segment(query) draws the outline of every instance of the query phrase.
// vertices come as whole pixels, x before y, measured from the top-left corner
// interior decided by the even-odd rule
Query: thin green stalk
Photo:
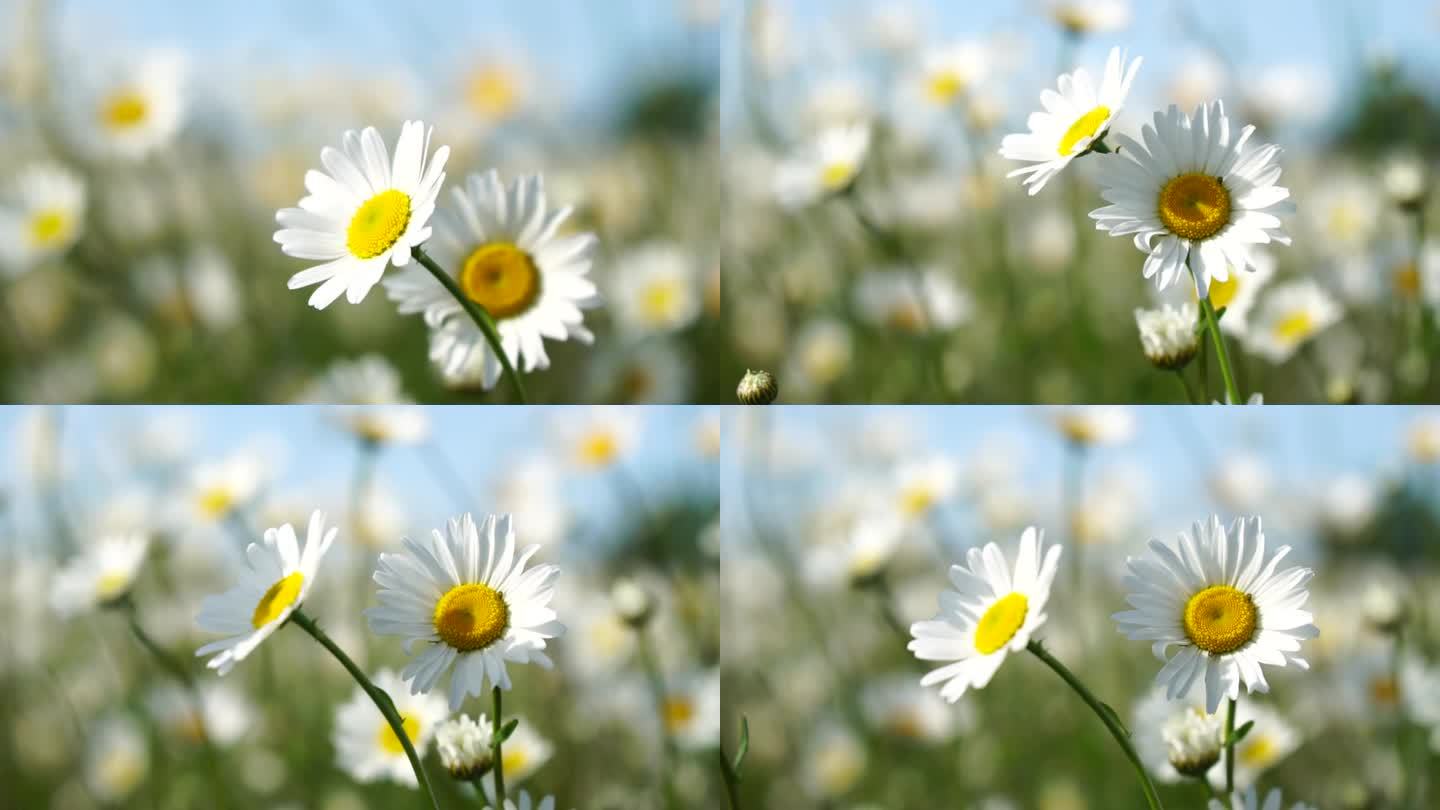
[[[1224,383],[1229,404],[1243,405],[1244,401],[1235,382],[1225,340],[1220,331],[1216,313],[1207,290],[1207,295],[1199,300],[1206,324],[1206,330],[1210,335]],[[1192,266],[1190,271],[1195,277],[1198,286],[1198,276]]]
[[[506,801],[506,790],[504,781],[502,725],[502,690],[497,684],[492,690],[493,709],[492,732],[492,770],[495,788],[495,807],[499,810],[504,810]]]
[[[351,483],[349,498],[349,523],[352,537],[359,537],[361,533],[361,505],[367,493],[371,488],[378,446],[373,440],[361,439],[358,445],[358,454]]]
[[[1188,401],[1190,405],[1200,404],[1190,381],[1184,374],[1182,369],[1176,369],[1175,374],[1183,387]]]
[[[296,609],[291,615],[290,620],[300,627],[318,642],[336,658],[371,700],[384,717],[404,750],[418,781],[421,790],[434,810],[439,810],[439,805],[427,774],[415,749],[404,728],[403,720],[388,694],[374,685],[353,660],[316,624],[315,620],[300,609]]]
[[[738,788],[738,781],[722,748],[718,754],[720,760],[724,784],[730,810],[741,810],[741,805]]]
[[[1157,791],[1131,742],[1128,733],[1120,724],[1113,710],[1101,701],[1067,668],[1044,649],[1039,642],[1032,640],[1027,646],[1028,650],[1047,665],[1071,687],[1102,721],[1133,766],[1151,810],[1162,810],[1163,806]]]
[[[1235,756],[1234,752],[1235,720],[1237,700],[1231,697],[1228,702],[1225,730],[1225,789],[1227,797],[1233,793],[1234,783]]]
[[[644,629],[640,628],[636,630],[638,652],[655,704],[663,743],[664,757],[659,778],[666,808],[673,810],[678,807],[669,776],[675,765],[677,749],[664,715],[666,692],[663,679]]]
[[[484,309],[468,297],[460,288],[453,277],[442,268],[418,245],[412,248],[412,256],[433,275],[457,301],[475,323],[498,358],[505,374],[510,380],[520,404],[527,404],[527,395],[520,376],[513,367],[503,347],[501,339],[494,321]]]

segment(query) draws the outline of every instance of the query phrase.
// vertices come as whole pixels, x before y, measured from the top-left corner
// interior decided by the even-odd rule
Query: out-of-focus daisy
[[[853,293],[856,310],[860,317],[873,326],[913,334],[952,329],[964,322],[971,314],[973,306],[968,293],[961,289],[950,274],[936,268],[926,268],[918,275],[897,268],[866,273],[857,280]]]
[[[895,473],[897,484],[896,496],[898,500],[897,506],[901,514],[908,519],[921,519],[929,515],[932,509],[943,504],[955,495],[959,480],[959,470],[953,461],[940,455],[903,464]]]
[[[1300,734],[1278,713],[1267,706],[1248,701],[1238,706],[1236,714],[1236,728],[1249,723],[1254,723],[1245,737],[1235,745],[1234,785],[1238,789],[1254,784],[1260,775],[1273,767],[1298,748],[1301,742]],[[1223,788],[1225,780],[1224,765],[1210,770],[1209,778],[1212,785],[1219,789]]]
[[[512,686],[505,663],[538,663],[548,669],[553,665],[544,652],[547,642],[565,632],[549,605],[554,593],[553,582],[560,572],[555,565],[525,566],[541,546],[532,544],[517,553],[515,530],[509,517],[487,516],[479,528],[468,513],[449,522],[446,533],[433,532],[429,542],[403,538],[404,551],[380,555],[374,579],[380,586],[377,596],[380,605],[364,611],[373,633],[404,637],[407,655],[419,641],[425,649],[401,671],[414,693],[430,692],[444,673],[450,672],[450,709],[458,710],[467,696],[483,694],[487,681],[506,690]]]
[[[194,468],[181,494],[180,518],[187,526],[204,527],[216,524],[230,516],[233,511],[249,504],[259,491],[264,479],[264,465],[256,453],[241,450],[219,461],[205,463]]]
[[[1403,152],[1389,155],[1382,164],[1380,172],[1382,185],[1392,202],[1404,209],[1411,209],[1422,204],[1428,193],[1429,170],[1425,162],[1416,154],[1409,152]]]
[[[866,770],[867,760],[864,746],[851,731],[831,720],[821,724],[812,735],[803,755],[800,778],[808,794],[818,799],[836,799],[846,794],[857,785]]]
[[[1195,522],[1192,535],[1182,532],[1174,550],[1157,539],[1149,541],[1150,555],[1127,558],[1124,582],[1132,609],[1113,614],[1120,631],[1133,640],[1151,640],[1153,654],[1164,663],[1155,682],[1167,685],[1167,696],[1173,699],[1188,695],[1192,687],[1202,682],[1207,713],[1215,713],[1223,698],[1237,699],[1242,683],[1250,693],[1270,691],[1261,665],[1309,667],[1299,655],[1301,641],[1319,635],[1310,612],[1302,609],[1309,595],[1304,586],[1314,572],[1303,567],[1276,568],[1291,548],[1283,545],[1268,555],[1260,518],[1237,519],[1228,530],[1215,515],[1207,523]],[[1175,655],[1166,657],[1171,646],[1180,648]]]
[[[1205,297],[1212,281],[1226,281],[1232,272],[1248,271],[1254,266],[1253,245],[1274,243],[1290,244],[1277,214],[1290,212],[1289,190],[1279,185],[1278,145],[1253,146],[1249,142],[1255,128],[1248,125],[1232,138],[1231,125],[1220,101],[1197,108],[1193,116],[1181,113],[1177,106],[1155,114],[1153,122],[1142,127],[1143,144],[1125,135],[1116,136],[1122,154],[1107,161],[1102,196],[1112,204],[1091,212],[1097,228],[1114,236],[1132,236],[1136,248],[1147,254],[1142,273],[1162,290],[1178,280],[1188,267],[1193,271],[1197,294]]]
[[[637,345],[623,346],[596,360],[587,378],[586,388],[590,393],[590,400],[628,404],[680,403],[689,401],[695,364],[674,342],[663,340],[644,340]]]
[[[940,593],[940,610],[932,620],[913,623],[908,647],[921,661],[953,661],[924,675],[921,686],[943,685],[939,693],[947,702],[954,703],[969,689],[985,687],[1010,652],[1023,651],[1033,635],[1046,621],[1045,608],[1063,547],[1056,545],[1045,548],[1043,531],[1030,527],[1022,535],[1013,570],[996,543],[987,543],[983,549],[970,548],[965,565],[952,565],[948,573],[955,590]]]
[[[103,802],[120,804],[140,786],[149,774],[150,758],[146,738],[136,722],[123,715],[111,715],[92,725],[86,744],[84,778],[92,795]]]
[[[367,783],[386,779],[411,787],[418,787],[418,781],[399,738],[365,691],[357,687],[351,699],[337,708],[332,740],[338,767],[360,782]],[[402,728],[419,756],[423,757],[436,727],[448,714],[444,697],[429,694],[411,695],[403,682],[392,670],[386,669],[376,673],[372,680],[376,686],[390,695],[400,716]]]
[[[1258,454],[1247,451],[1226,454],[1206,482],[1210,491],[1221,504],[1234,512],[1243,513],[1258,510],[1270,494],[1273,481],[1273,473],[1267,461]]]
[[[1308,225],[1307,232],[1316,248],[1324,252],[1334,254],[1353,254],[1365,248],[1376,235],[1385,209],[1383,197],[1376,185],[1370,178],[1351,168],[1331,167],[1307,195],[1303,221]]]
[[[39,263],[62,254],[77,241],[82,232],[86,201],[86,189],[81,177],[62,167],[48,164],[33,164],[22,169],[15,178],[5,201],[0,206],[0,273],[15,275]]]
[[[695,322],[702,310],[703,296],[693,257],[677,244],[657,241],[632,250],[618,260],[613,283],[613,307],[618,323],[629,331],[641,334],[668,334],[684,329]]]
[[[304,402],[362,405],[378,405],[408,402],[399,372],[389,360],[379,354],[367,354],[351,359],[344,359],[333,362],[318,379],[311,384],[301,399]]]
[[[1251,351],[1275,363],[1284,363],[1305,343],[1340,320],[1342,313],[1339,305],[1332,296],[1311,279],[1304,279],[1275,286],[1260,304],[1255,321],[1246,334],[1245,345]]]
[[[132,160],[144,158],[170,142],[181,128],[184,112],[184,63],[178,52],[155,51],[108,75],[88,100],[85,117],[76,125],[82,128],[82,137],[99,155]]]
[[[829,318],[820,318],[806,323],[795,336],[792,353],[786,364],[786,373],[781,376],[790,392],[797,396],[810,396],[817,395],[842,377],[849,369],[854,357],[854,340],[849,328],[841,321]]]
[[[1199,338],[1195,330],[1199,312],[1195,304],[1186,303],[1176,307],[1167,304],[1152,310],[1136,309],[1134,313],[1143,352],[1153,365],[1161,369],[1176,370],[1184,368],[1199,350]]]
[[[720,739],[720,704],[721,696],[719,671],[713,670],[695,672],[673,680],[667,685],[659,711],[668,735],[681,748],[687,750],[703,750],[718,747]]]
[[[511,514],[518,523],[524,526],[527,540],[547,546],[563,542],[573,523],[573,514],[562,495],[560,470],[547,456],[537,455],[517,461],[496,478],[494,493],[496,507],[503,513]]]
[[[791,209],[798,209],[849,189],[863,167],[871,145],[871,127],[864,123],[832,126],[823,130],[777,168],[774,181],[775,194],[781,205]]]
[[[1111,32],[1123,28],[1129,23],[1130,13],[1129,4],[1123,0],[1053,0],[1049,4],[1049,14],[1064,30],[1073,35],[1078,35]]]
[[[1104,139],[1125,101],[1142,61],[1139,57],[1127,63],[1122,50],[1116,48],[1111,51],[1098,87],[1084,67],[1058,77],[1058,92],[1046,89],[1041,95],[1042,111],[1032,114],[1027,121],[1029,132],[1007,135],[1002,141],[999,154],[1004,158],[1030,164],[1010,172],[1007,177],[1025,176],[1023,183],[1032,195],[1036,194],[1074,159],[1088,152],[1095,143]]]
[[[453,208],[440,211],[435,220],[435,238],[426,246],[432,257],[452,277],[465,295],[494,318],[507,359],[525,373],[550,366],[543,339],[592,343],[593,334],[583,326],[583,310],[598,305],[599,295],[589,275],[598,240],[592,233],[558,234],[573,210],[570,206],[551,208],[541,176],[528,174],[504,185],[497,171],[470,175],[464,188],[452,189]],[[424,268],[413,265],[385,280],[385,289],[402,314],[421,313],[433,332],[429,357],[446,373],[454,374],[480,353],[482,387],[491,388],[503,373],[502,364],[462,305]]]
[[[959,42],[928,50],[921,57],[915,81],[925,102],[948,109],[959,101],[985,78],[989,65],[987,49],[979,42]]]
[[[842,539],[825,543],[817,547],[806,559],[805,566],[808,578],[818,584],[860,586],[872,584],[882,577],[904,538],[906,525],[897,512],[883,510],[860,514],[848,525]]]
[[[1263,804],[1258,796],[1256,788],[1252,786],[1243,792],[1238,792],[1232,795],[1228,804],[1219,799],[1213,798],[1208,803],[1207,810],[1284,810],[1282,791],[1277,788],[1273,789],[1264,797]],[[1318,810],[1312,805],[1297,801],[1289,810]]]
[[[532,775],[550,759],[554,752],[553,743],[541,736],[524,718],[511,718],[519,721],[514,731],[509,738],[504,741],[501,752],[503,773],[507,784],[517,784]],[[481,713],[476,721],[481,730],[490,730],[493,735],[492,719]],[[487,741],[491,740],[493,736],[487,736]]]
[[[1377,484],[1371,477],[1356,473],[1347,473],[1335,477],[1322,485],[1321,494],[1314,506],[1321,527],[1334,536],[1341,538],[1352,537],[1367,528],[1374,518],[1380,505],[1381,493]]]
[[[139,573],[149,546],[149,537],[137,534],[102,537],[56,573],[52,589],[52,605],[60,615],[72,615],[115,603],[127,596]]]
[[[1412,460],[1421,464],[1430,464],[1440,460],[1440,417],[1427,413],[1413,422],[1408,429],[1406,439],[1406,448]]]
[[[341,150],[327,146],[320,152],[325,171],[308,171],[304,179],[308,193],[295,208],[280,209],[275,218],[281,228],[273,236],[287,256],[323,262],[293,275],[287,284],[291,290],[321,284],[310,296],[309,305],[321,310],[344,293],[351,304],[361,302],[391,264],[402,268],[411,260],[411,249],[431,238],[429,223],[442,182],[450,147],[441,145],[428,160],[431,132],[421,121],[408,121],[403,124],[392,161],[382,137],[374,127],[343,133]]]
[[[175,736],[190,743],[199,743],[206,740],[216,745],[227,746],[240,741],[252,727],[256,716],[255,709],[242,692],[230,686],[228,682],[213,681],[198,685],[194,692],[174,684],[165,684],[152,691],[147,702],[160,725]]]
[[[223,594],[206,597],[196,617],[197,627],[208,632],[225,634],[227,638],[201,646],[196,655],[203,656],[218,653],[207,662],[207,667],[224,675],[278,629],[303,602],[313,584],[323,557],[333,542],[338,530],[332,527],[326,531],[323,513],[317,510],[311,515],[304,544],[300,545],[293,527],[289,524],[266,530],[262,543],[251,543],[246,550],[247,564],[239,573],[239,582]]]
[[[935,692],[918,686],[910,674],[898,674],[868,683],[861,695],[861,706],[866,719],[871,727],[890,738],[904,742],[923,744],[937,744],[951,739],[958,733],[974,727],[975,718],[967,703],[955,708],[947,707]]]
[[[639,425],[626,408],[590,408],[582,415],[567,414],[566,419],[558,424],[566,456],[582,469],[607,469],[633,450],[637,437]]]
[[[493,781],[484,782],[487,799],[490,803],[486,810],[556,810],[556,799],[552,796],[545,796],[535,800],[527,791],[521,790],[516,798],[506,797],[504,809],[495,806]]]
[[[496,124],[512,119],[520,110],[528,90],[528,77],[518,61],[493,59],[472,68],[464,78],[463,94],[467,109],[487,123]]]
[[[1068,407],[1055,411],[1052,416],[1054,426],[1063,438],[1075,445],[1087,447],[1119,444],[1134,436],[1135,422],[1133,414],[1128,408],[1111,406]]]

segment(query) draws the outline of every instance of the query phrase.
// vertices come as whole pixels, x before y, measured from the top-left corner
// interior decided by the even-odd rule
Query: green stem
[[[1096,697],[1083,683],[1060,662],[1048,653],[1039,642],[1032,640],[1027,646],[1028,650],[1046,664],[1070,686],[1103,722],[1134,767],[1149,807],[1153,810],[1163,810],[1157,790],[1148,775],[1125,729],[1120,724],[1113,711]]]
[[[722,746],[718,753],[724,783],[730,810],[741,810],[738,785],[739,777],[735,772]]]
[[[1220,331],[1217,317],[1207,289],[1207,295],[1199,301],[1206,323],[1206,331],[1210,334],[1224,383],[1229,404],[1240,405],[1245,404],[1236,385],[1224,337]],[[1191,273],[1196,274],[1192,266]]]
[[[369,439],[361,439],[358,446],[358,455],[351,484],[349,503],[349,518],[351,537],[361,536],[361,504],[366,494],[370,490],[373,477],[375,456],[379,446]]]
[[[1234,749],[1235,720],[1237,700],[1231,697],[1228,702],[1225,730],[1225,789],[1227,797],[1233,793],[1234,787],[1234,770],[1235,766]]]
[[[506,375],[510,380],[520,404],[527,404],[527,396],[520,375],[516,372],[503,348],[502,342],[494,321],[485,309],[470,299],[460,288],[453,277],[442,268],[418,245],[412,248],[412,256],[433,275],[457,301],[475,323],[498,358]]]
[[[291,615],[290,620],[300,627],[318,642],[336,658],[371,700],[384,717],[397,739],[401,744],[416,776],[421,790],[434,810],[440,809],[427,774],[413,745],[404,728],[403,720],[388,694],[374,685],[353,660],[316,624],[315,620],[300,609],[296,609]]]
[[[492,690],[493,710],[492,729],[492,770],[495,788],[495,807],[499,810],[506,810],[506,791],[504,777],[503,756],[502,752],[503,742],[501,735],[502,729],[502,690],[497,684]]]
[[[1182,369],[1176,369],[1175,373],[1183,387],[1188,401],[1190,405],[1200,404],[1198,400],[1193,387],[1190,381],[1184,374]]]
[[[659,779],[666,807],[672,810],[677,807],[676,800],[669,777],[675,763],[676,747],[664,717],[664,710],[666,695],[664,681],[645,632],[642,627],[636,631],[638,653],[655,703],[663,744],[664,758]]]

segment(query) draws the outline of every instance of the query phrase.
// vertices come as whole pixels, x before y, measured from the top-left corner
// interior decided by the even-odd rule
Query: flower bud
[[[1147,358],[1158,368],[1165,370],[1179,370],[1184,368],[1197,353],[1199,348],[1199,338],[1195,331],[1199,311],[1193,303],[1186,303],[1177,308],[1168,305],[1152,310],[1136,309],[1135,316],[1143,350]]]
[[[778,396],[778,383],[774,375],[767,371],[756,371],[748,370],[737,387],[737,397],[740,403],[748,405],[763,405],[772,403]]]
[[[614,583],[611,590],[611,602],[617,614],[627,625],[637,629],[645,626],[653,615],[655,607],[655,600],[649,591],[632,579],[621,579]]]

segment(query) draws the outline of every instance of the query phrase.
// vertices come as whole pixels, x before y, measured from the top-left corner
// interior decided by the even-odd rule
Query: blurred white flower
[[[958,734],[973,730],[978,722],[971,704],[946,705],[936,692],[920,687],[907,672],[868,680],[859,697],[867,723],[880,733],[903,742],[937,744],[951,740]]]
[[[1186,54],[1174,71],[1168,83],[1166,101],[1177,105],[1182,109],[1193,109],[1213,99],[1223,97],[1229,76],[1224,63],[1209,52],[1199,51]]]
[[[795,337],[781,380],[791,394],[797,397],[816,395],[835,382],[848,371],[853,359],[854,349],[852,335],[848,327],[841,321],[828,318],[820,318],[807,322]]]
[[[985,44],[973,41],[960,41],[943,46],[931,48],[921,54],[915,75],[912,80],[920,100],[940,108],[949,108],[961,101],[986,78],[990,61]]]
[[[1112,32],[1125,27],[1130,22],[1130,10],[1128,0],[1050,0],[1049,5],[1049,14],[1060,26],[1072,35],[1083,35]]]
[[[777,168],[774,177],[774,188],[776,196],[781,205],[790,209],[802,208],[849,189],[864,166],[871,144],[871,130],[868,124],[861,123],[829,127],[819,132],[812,141],[802,146]]]
[[[1329,113],[1334,95],[1333,81],[1316,65],[1306,64],[1278,64],[1247,71],[1247,79],[1244,85],[1244,95],[1247,106],[1273,124],[1299,123],[1306,124],[1321,120]]]
[[[1298,654],[1302,641],[1319,635],[1311,613],[1301,609],[1309,595],[1304,586],[1314,572],[1301,566],[1277,570],[1278,561],[1289,553],[1290,546],[1281,546],[1268,556],[1260,518],[1238,519],[1227,530],[1217,515],[1206,522],[1195,522],[1192,534],[1181,532],[1175,549],[1153,538],[1146,557],[1127,557],[1124,583],[1132,609],[1113,614],[1120,632],[1133,640],[1150,640],[1155,657],[1165,663],[1156,681],[1167,684],[1167,696],[1172,699],[1187,696],[1192,687],[1202,682],[1207,713],[1215,713],[1224,698],[1237,699],[1242,683],[1250,693],[1270,691],[1261,665],[1310,667]],[[1180,650],[1167,658],[1170,646]]]
[[[236,510],[247,507],[259,492],[267,475],[267,466],[259,453],[244,448],[218,461],[199,464],[189,473],[187,483],[183,486],[179,501],[174,507],[177,528],[182,531],[208,528],[224,521]]]
[[[1235,763],[1234,784],[1238,790],[1255,784],[1259,777],[1294,752],[1301,744],[1301,735],[1279,713],[1266,705],[1255,701],[1245,701],[1238,704],[1236,714],[1236,728],[1254,722],[1251,730],[1235,747]],[[1210,770],[1209,777],[1212,786],[1222,790],[1226,780],[1223,766]]]
[[[523,459],[507,468],[495,481],[494,503],[499,512],[511,514],[518,523],[524,526],[527,540],[549,547],[564,542],[573,523],[572,510],[562,496],[560,471],[550,459],[542,455],[535,455]]]
[[[866,770],[867,758],[863,744],[855,735],[837,722],[827,721],[817,727],[806,744],[802,756],[800,779],[808,794],[819,799],[836,799],[846,794],[856,786]]]
[[[1306,279],[1276,285],[1261,302],[1254,322],[1246,335],[1245,344],[1249,350],[1277,364],[1285,362],[1302,346],[1321,332],[1340,321],[1342,313],[1339,305],[1332,296],[1312,280]]]
[[[1220,800],[1211,798],[1206,810],[1284,810],[1282,792],[1277,788],[1271,790],[1262,801],[1258,796],[1256,788],[1252,786],[1243,792],[1238,792],[1232,796],[1228,805]],[[1297,802],[1288,810],[1316,810],[1315,806]]]
[[[127,596],[139,574],[149,547],[149,538],[140,534],[104,536],[94,541],[56,573],[52,589],[51,605],[63,616],[70,616],[115,603]]]
[[[1056,429],[1064,439],[1077,446],[1103,446],[1119,444],[1129,440],[1135,434],[1135,421],[1133,412],[1129,408],[1113,406],[1065,407],[1052,412],[1051,418]]]
[[[902,268],[892,268],[865,273],[855,283],[852,293],[857,314],[872,326],[906,333],[917,334],[954,329],[969,318],[973,309],[971,298],[955,281],[952,274],[937,268],[923,268],[917,275]]]
[[[238,742],[246,736],[256,720],[256,709],[243,692],[226,682],[214,681],[197,685],[194,691],[172,684],[165,684],[152,689],[147,698],[147,705],[161,726],[175,736],[192,744],[197,744],[207,740],[218,746],[228,746]]]
[[[702,312],[703,296],[694,256],[679,244],[668,242],[652,242],[633,249],[617,260],[612,282],[611,301],[616,319],[621,327],[634,334],[671,334],[687,328],[697,320]]]
[[[672,680],[666,686],[660,713],[667,732],[681,749],[689,751],[707,750],[719,747],[721,726],[721,694],[720,675],[717,669],[693,672]]]
[[[262,543],[251,543],[246,550],[246,562],[238,577],[239,583],[222,594],[205,597],[196,618],[196,625],[205,632],[225,634],[227,638],[206,644],[197,650],[197,657],[217,653],[207,663],[207,667],[225,675],[287,621],[293,612],[302,604],[314,582],[321,561],[336,537],[337,528],[325,529],[323,513],[316,511],[311,516],[304,545],[300,545],[293,527],[289,524],[266,530]]]
[[[955,703],[969,688],[984,689],[1009,653],[1023,651],[1033,635],[1046,621],[1045,609],[1062,550],[1061,545],[1044,546],[1043,532],[1031,527],[1022,534],[1013,570],[996,543],[987,543],[983,549],[971,548],[965,565],[951,565],[948,577],[956,590],[941,592],[940,610],[932,620],[913,623],[910,630],[913,637],[907,647],[919,660],[951,662],[924,675],[920,686],[943,684],[939,693],[948,703]]]
[[[137,723],[125,715],[111,714],[91,726],[88,731],[84,767],[84,779],[92,795],[103,802],[121,804],[136,791],[149,775],[150,759],[146,737]]]
[[[581,469],[594,470],[607,469],[629,455],[633,450],[638,439],[639,423],[634,410],[621,407],[597,407],[584,409],[579,413],[569,413],[556,424],[564,457]]]
[[[1387,156],[1380,168],[1381,183],[1392,202],[1403,208],[1413,207],[1421,203],[1429,192],[1429,169],[1425,162],[1416,154],[1408,152],[1401,152]]]
[[[100,156],[134,160],[145,158],[169,143],[181,128],[185,112],[184,85],[186,69],[182,57],[177,52],[156,50],[147,53],[107,74],[86,95],[83,107],[74,123],[79,138]]]
[[[33,164],[23,168],[15,175],[5,199],[0,204],[0,275],[17,275],[35,265],[63,254],[79,239],[83,231],[87,195],[83,178],[65,168],[49,164]]]
[[[1359,251],[1366,247],[1377,233],[1384,207],[1380,191],[1375,182],[1357,171],[1343,166],[1329,166],[1308,194],[1303,211],[1313,245],[1323,252],[1342,255]]]
[[[505,721],[519,720],[513,734],[503,743],[501,755],[503,773],[507,784],[518,784],[533,774],[553,756],[554,745],[542,736],[523,718],[512,716]],[[478,716],[477,723],[481,729],[492,729],[493,736],[492,720],[482,713]]]
[[[1370,525],[1379,506],[1380,493],[1376,482],[1370,477],[1355,473],[1338,475],[1322,485],[1322,491],[1315,503],[1316,513],[1322,527],[1342,537],[1350,537],[1362,531]]]
[[[357,686],[350,699],[336,708],[332,741],[337,767],[359,782],[364,783],[386,780],[410,787],[418,787],[418,781],[401,741],[367,693]],[[436,728],[448,715],[445,699],[440,695],[413,694],[392,670],[384,669],[373,675],[372,682],[391,697],[402,720],[402,728],[418,755],[423,758]]]

